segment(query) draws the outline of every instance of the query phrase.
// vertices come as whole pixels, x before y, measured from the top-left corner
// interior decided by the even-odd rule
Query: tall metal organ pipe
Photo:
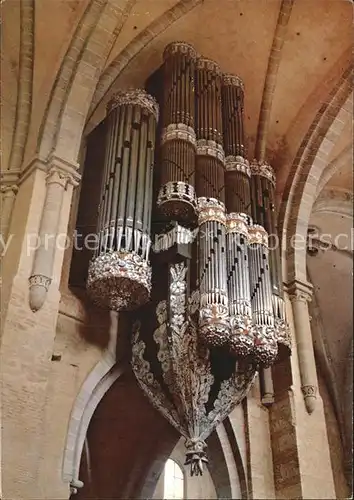
[[[87,287],[90,296],[99,306],[115,310],[130,310],[138,307],[148,301],[151,287],[151,269],[148,261],[151,244],[150,234],[151,216],[153,168],[156,124],[158,120],[158,106],[155,100],[142,89],[117,92],[106,108],[108,125],[104,170],[97,225],[98,245],[89,267]]]
[[[223,128],[225,155],[225,192],[227,215],[227,272],[229,299],[229,307],[231,332],[229,344],[229,350],[238,356],[247,356],[252,353],[254,342],[254,331],[252,319],[248,254],[249,233],[248,229],[250,222],[250,170],[248,162],[245,158],[245,143],[243,107],[244,97],[244,86],[242,80],[237,75],[225,74],[222,81],[222,106]]]
[[[253,356],[262,366],[266,367],[270,365],[275,361],[277,354],[277,343],[275,335],[271,288],[271,282],[269,264],[268,239],[268,234],[262,226],[258,225],[252,225],[249,229],[249,239],[250,283],[252,312],[255,338]]]
[[[229,213],[227,216],[226,242],[227,254],[227,272],[231,334],[228,344],[229,350],[237,356],[241,356],[246,357],[252,353],[254,345],[254,330],[252,318],[250,287],[250,280],[248,260],[249,228],[249,218],[246,214],[240,213]]]
[[[196,52],[192,46],[183,42],[174,42],[165,47],[163,70],[164,85],[162,115],[163,127],[161,137],[161,185],[158,195],[157,203],[161,214],[178,221],[188,221],[195,216],[196,203],[195,190],[195,161],[196,137],[194,128],[195,124],[195,108],[194,83]]]
[[[225,166],[226,170],[225,174],[226,194],[226,204],[228,212],[251,214],[250,185],[250,180],[251,172],[249,167],[249,163],[245,156],[244,107],[244,85],[242,81],[237,75],[226,74],[223,77],[222,94],[223,128],[225,156]]]
[[[279,238],[277,231],[277,217],[275,203],[275,190],[276,180],[274,172],[271,166],[265,162],[260,163],[255,160],[251,162],[251,172],[252,216],[254,222],[263,226],[268,233],[269,237],[269,255],[273,310],[275,325],[275,332],[278,344],[278,359],[283,359],[291,354],[291,342],[290,331],[287,323],[284,296],[282,274],[280,251]]]
[[[226,264],[226,226],[225,201],[224,156],[222,142],[221,85],[221,70],[215,62],[204,58],[198,58],[196,64],[196,124],[197,146],[196,169],[196,192],[198,199],[198,256],[200,303],[200,324],[199,335],[208,346],[226,346],[229,336],[229,322],[228,299]]]

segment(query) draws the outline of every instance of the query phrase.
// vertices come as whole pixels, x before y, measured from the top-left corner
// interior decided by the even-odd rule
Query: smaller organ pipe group
[[[158,103],[143,90],[131,90],[124,92],[118,92],[109,103],[107,116],[108,126],[104,169],[97,225],[98,245],[93,259],[90,263],[87,282],[88,292],[97,305],[113,310],[134,309],[148,301],[151,287],[151,269],[149,263],[151,240],[150,236],[151,220],[155,134],[158,117]]]
[[[223,74],[217,63],[199,55],[191,45],[183,42],[172,42],[164,51],[161,75],[163,92],[158,98],[161,114],[161,133],[157,139],[159,150],[159,185],[155,186],[159,217],[166,222],[166,228],[156,239],[164,241],[163,252],[169,248],[167,233],[172,229],[168,222],[174,221],[182,231],[198,229],[193,245],[191,269],[197,268],[197,290],[199,294],[199,320],[198,331],[200,339],[210,347],[225,347],[237,357],[251,357],[266,367],[276,359],[289,354],[290,345],[283,294],[279,248],[275,246],[268,248],[268,234],[276,235],[276,219],[274,194],[275,176],[269,164],[252,161],[251,166],[246,158],[244,123],[244,84],[237,75]],[[152,97],[141,91],[119,92],[108,108],[108,130],[105,167],[98,224],[100,247],[90,266],[88,288],[97,303],[116,309],[131,309],[149,301],[151,269],[148,262],[151,245],[150,234],[153,195],[152,174],[156,125],[158,118],[158,105]]]

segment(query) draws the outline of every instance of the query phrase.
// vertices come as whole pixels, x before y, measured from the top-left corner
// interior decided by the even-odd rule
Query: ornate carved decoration
[[[203,57],[198,57],[196,61],[196,68],[201,70],[205,70],[212,71],[217,75],[221,76],[222,72],[219,65],[214,61],[211,59]]]
[[[251,174],[254,175],[259,175],[267,178],[275,187],[276,179],[273,168],[267,163],[265,161],[259,162],[258,161],[254,159],[250,164]]]
[[[210,156],[217,159],[224,164],[225,160],[225,154],[222,146],[215,141],[203,139],[199,139],[197,142],[197,155],[202,156]]]
[[[228,86],[232,86],[241,87],[243,91],[244,89],[244,83],[242,79],[239,76],[227,73],[226,72],[223,76],[223,85]]]
[[[251,171],[248,160],[245,159],[241,156],[230,155],[226,157],[225,161],[225,165],[226,171],[237,171],[241,172],[245,174],[249,177],[251,176]]]
[[[226,215],[227,222],[226,229],[227,234],[230,233],[237,233],[242,234],[246,239],[248,243],[249,240],[249,231],[248,227],[251,222],[250,218],[247,214],[237,213],[230,213]]]
[[[196,136],[195,132],[193,128],[182,123],[176,124],[170,124],[162,130],[161,137],[161,145],[162,145],[169,141],[176,140],[182,140],[187,141],[195,147],[197,146]]]
[[[29,279],[29,283],[30,287],[35,286],[40,286],[44,288],[47,293],[52,280],[52,279],[46,276],[42,275],[31,275]]]
[[[109,252],[100,255],[90,263],[87,284],[88,291],[94,302],[101,307],[118,311],[123,309],[128,310],[133,309],[147,302],[151,289],[151,269],[149,263],[144,259],[135,253]]]
[[[262,226],[258,225],[254,224],[256,225],[252,225],[249,229],[249,245],[256,244],[262,245],[268,248],[268,235],[264,228]]]
[[[309,290],[304,289],[300,288],[291,288],[293,289],[289,289],[289,297],[292,303],[293,302],[298,301],[302,302],[307,303],[311,302],[312,298],[312,292]]]
[[[169,306],[165,300],[158,303],[155,312],[157,323],[153,338],[158,348],[157,357],[161,367],[163,380],[167,391],[163,389],[151,364],[147,359],[147,346],[143,340],[139,324],[135,328],[133,342],[133,353],[132,364],[134,372],[140,385],[154,405],[186,439],[186,464],[191,465],[191,475],[201,475],[203,463],[207,462],[205,450],[205,440],[215,428],[245,396],[255,377],[255,367],[251,364],[237,364],[233,373],[226,379],[221,381],[217,395],[212,397],[211,390],[215,382],[209,350],[198,342],[197,325],[191,316],[198,302],[198,293],[193,293],[188,300],[186,279],[187,267],[182,263],[170,265]]]
[[[176,225],[176,226],[166,233],[159,234],[155,235],[155,241],[153,246],[153,250],[156,254],[167,250],[176,244],[189,244],[193,242],[196,234],[196,230],[190,230],[180,225]]]
[[[204,223],[210,221],[217,221],[224,225],[226,224],[225,205],[218,200],[213,198],[199,197],[197,202],[198,204],[198,222],[199,226]]]
[[[18,186],[15,184],[11,184],[9,185],[2,185],[1,188],[1,193],[6,197],[10,196],[11,197],[17,194],[18,190]]]
[[[157,122],[159,118],[159,106],[155,98],[148,94],[145,90],[141,89],[129,89],[127,90],[121,90],[115,93],[110,101],[107,106],[108,113],[118,106],[125,105],[136,105],[146,110],[154,116]]]
[[[166,46],[166,47],[163,54],[163,59],[165,60],[172,55],[179,53],[183,55],[188,55],[191,59],[195,60],[197,57],[197,53],[193,46],[185,42],[181,41],[175,41],[177,42],[173,42]]]
[[[301,387],[301,391],[303,395],[306,408],[307,412],[310,414],[312,414],[315,408],[317,396],[317,387],[314,385],[304,385]]]
[[[182,200],[193,208],[193,212],[196,207],[196,198],[195,191],[193,186],[187,183],[180,181],[174,182],[169,182],[163,185],[160,189],[158,194],[157,205],[160,206],[170,201],[177,200],[177,201]]]
[[[56,165],[51,167],[48,172],[46,178],[46,182],[48,186],[51,184],[57,184],[64,189],[68,188],[67,187],[69,183],[75,188],[79,183],[79,177],[76,172],[71,172]]]

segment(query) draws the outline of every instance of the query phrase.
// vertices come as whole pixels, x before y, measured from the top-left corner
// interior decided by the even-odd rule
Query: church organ
[[[276,231],[274,196],[275,177],[269,165],[248,162],[244,126],[244,84],[237,75],[224,74],[216,62],[198,55],[192,46],[183,42],[172,42],[164,50],[162,67],[157,74],[159,91],[154,97],[141,90],[119,91],[108,106],[106,152],[97,230],[99,245],[89,269],[87,285],[90,296],[98,305],[119,311],[137,309],[133,334],[132,367],[138,382],[151,401],[186,438],[187,460],[193,474],[201,474],[202,463],[206,461],[205,440],[215,427],[245,395],[257,371],[290,354],[289,335],[285,315],[279,248],[269,248],[269,241]],[[215,361],[217,357],[227,368],[220,371]]]

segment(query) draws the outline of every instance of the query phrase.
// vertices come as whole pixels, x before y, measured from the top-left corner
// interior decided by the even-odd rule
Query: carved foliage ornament
[[[139,323],[135,324],[133,340],[132,363],[134,372],[139,384],[154,405],[186,439],[186,464],[191,465],[191,475],[201,475],[203,465],[207,460],[205,450],[205,440],[215,428],[245,396],[255,377],[255,368],[253,364],[233,362],[233,369],[223,378],[215,374],[211,352],[202,343],[198,342],[198,325],[195,315],[199,299],[197,291],[188,297],[186,276],[188,267],[183,263],[178,263],[170,266],[169,300],[160,301],[155,308],[156,327],[153,334],[153,339],[158,350],[155,361],[143,338],[143,333]],[[160,364],[161,376],[156,368],[156,360]]]

